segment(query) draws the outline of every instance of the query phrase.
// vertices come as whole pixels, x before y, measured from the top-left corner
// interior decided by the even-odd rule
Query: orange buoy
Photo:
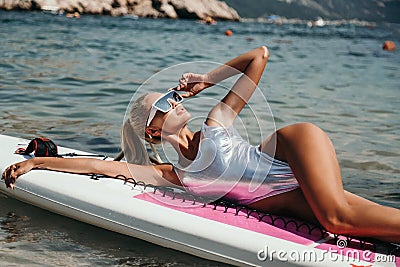
[[[387,51],[394,51],[396,48],[396,46],[394,42],[392,41],[388,41],[390,40],[386,41],[383,44],[383,49]]]
[[[232,35],[232,31],[230,30],[226,30],[225,33],[226,36],[231,36]]]

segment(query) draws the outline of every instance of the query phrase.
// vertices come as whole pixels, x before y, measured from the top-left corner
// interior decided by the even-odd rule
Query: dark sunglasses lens
[[[176,102],[181,102],[182,100],[182,98],[178,93],[174,92],[173,95],[173,100]]]
[[[170,110],[171,109],[171,105],[168,101],[167,98],[163,98],[161,99],[155,104],[156,108],[163,112],[166,112]]]
[[[170,99],[174,101],[179,103],[182,102],[183,99],[178,93],[174,92],[170,92],[157,101],[154,105],[157,109],[165,113],[172,109],[172,105],[168,100]]]

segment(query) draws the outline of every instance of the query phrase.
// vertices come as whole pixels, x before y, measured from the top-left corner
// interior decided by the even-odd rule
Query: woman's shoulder
[[[160,173],[161,177],[170,183],[174,184],[175,185],[182,186],[182,184],[179,179],[175,169],[174,165],[173,165],[169,163],[163,163],[165,164],[155,165],[154,168],[157,169]],[[168,184],[169,183],[165,184],[168,185]]]
[[[221,132],[232,132],[234,128],[233,124],[226,126],[218,123],[213,120],[206,120],[203,124],[201,130],[202,133]]]

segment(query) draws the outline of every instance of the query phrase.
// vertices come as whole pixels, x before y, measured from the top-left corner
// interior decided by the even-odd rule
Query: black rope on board
[[[235,204],[233,203],[229,203],[225,206],[224,213],[228,213],[227,212],[229,208],[234,208]]]
[[[241,205],[237,205],[236,208],[235,215],[238,215],[239,213],[242,209],[246,209],[247,208]],[[262,219],[258,220],[261,221],[261,220]]]
[[[34,154],[35,157],[101,157],[104,161],[110,157],[104,155],[94,154],[79,154],[75,152],[72,152],[61,154],[58,153],[58,146],[51,140],[47,138],[42,137],[38,137],[31,140],[26,147],[27,148],[22,147],[18,147],[14,154],[27,155]],[[19,146],[24,144],[18,144]]]
[[[288,228],[291,223],[295,225],[294,226],[296,227],[296,230],[298,228],[298,224],[295,220],[291,219],[290,219],[285,223],[284,228]]]
[[[171,188],[165,188],[158,187],[159,191],[160,189],[161,188],[162,192],[162,196],[165,197],[167,196],[167,193],[171,193],[172,192],[173,194],[173,189]]]
[[[365,247],[366,243],[364,240],[360,240],[360,248],[363,249]]]
[[[249,218],[251,214],[256,210],[245,207],[247,208],[246,212],[247,216],[247,218]]]
[[[310,234],[312,233],[311,229],[313,228],[309,225],[311,224],[306,223],[302,222],[304,223],[300,223],[297,227],[296,225],[296,231],[299,231],[300,233],[300,229],[303,227],[305,227],[308,231],[309,235]]]
[[[183,202],[192,201],[192,205],[199,203],[203,203],[200,207],[204,208],[211,204],[212,210],[220,210],[217,208],[222,208],[221,212],[226,213],[232,208],[234,216],[239,216],[241,212],[245,212],[245,217],[249,219],[251,217],[256,218],[259,222],[263,222],[278,227],[282,227],[287,230],[291,224],[296,232],[303,233],[305,232],[311,235],[314,231],[318,230],[320,233],[320,240],[326,237],[328,233],[321,225],[315,225],[305,222],[300,222],[294,219],[289,218],[264,212],[241,205],[222,199],[212,201],[206,197],[198,196],[186,191],[181,191],[177,192],[173,187],[163,186],[158,186],[141,181],[137,181],[133,178],[128,178],[123,175],[118,175],[114,177],[90,174],[90,179],[98,180],[102,178],[115,179],[123,180],[124,184],[132,184],[134,189],[138,186],[145,190],[150,188],[154,189],[150,193],[156,194],[158,191],[162,197],[168,197],[174,200],[179,198]],[[376,242],[378,242],[386,248],[388,255],[396,255],[393,253],[400,253],[400,244],[384,243],[377,240],[369,239],[362,239],[356,238],[358,247],[362,249],[366,247],[368,243],[372,247],[372,251],[377,252],[377,247]],[[339,238],[345,238],[348,245],[355,238],[348,236],[333,234],[333,238],[334,242],[338,242]],[[279,221],[282,223],[278,225]]]
[[[78,154],[74,152],[69,152],[71,153],[60,154],[56,154],[60,157],[99,157],[104,158],[101,160],[105,160],[109,158],[108,156],[99,154]]]
[[[273,219],[272,215],[268,213],[263,213],[265,214],[261,214],[259,217],[259,220],[260,222],[263,221],[264,217],[268,217],[270,220],[272,224]]]
[[[99,180],[99,178],[97,174],[91,174],[90,177],[90,179],[97,180]]]

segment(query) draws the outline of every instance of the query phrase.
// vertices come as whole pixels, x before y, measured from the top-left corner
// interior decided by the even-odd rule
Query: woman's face
[[[172,109],[166,113],[157,110],[156,115],[150,123],[149,128],[153,130],[159,130],[161,134],[177,134],[187,123],[190,118],[190,113],[185,109],[181,103],[177,103],[171,100]],[[159,93],[151,93],[145,99],[146,105],[150,111],[152,104],[163,94]]]

